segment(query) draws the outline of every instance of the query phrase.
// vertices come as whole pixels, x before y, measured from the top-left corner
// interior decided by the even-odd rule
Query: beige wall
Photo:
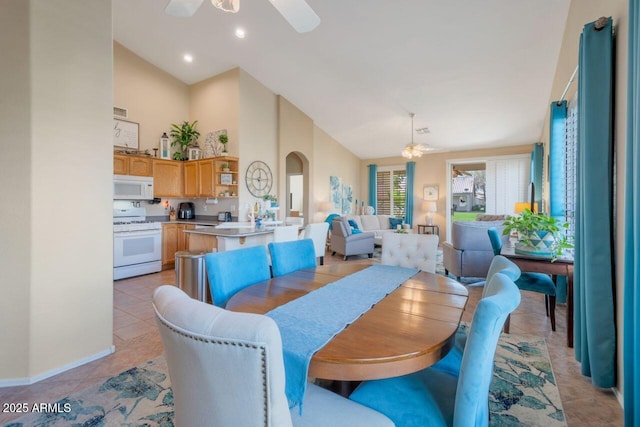
[[[230,156],[237,156],[239,143],[238,133],[239,113],[239,69],[236,68],[189,86],[189,113],[190,121],[198,120],[198,130],[202,133],[198,143],[203,148],[207,132],[226,129],[229,139],[227,149]]]
[[[3,54],[3,59],[0,63],[0,91],[3,95],[0,101],[0,132],[4,154],[0,158],[0,173],[3,197],[14,206],[19,206],[23,214],[17,215],[10,209],[0,209],[0,224],[3,238],[0,245],[0,270],[2,274],[0,281],[1,294],[0,303],[0,341],[3,345],[0,354],[0,379],[28,376],[29,368],[28,358],[29,350],[31,265],[30,261],[31,251],[31,172],[30,91],[30,82],[27,77],[30,71],[29,50],[29,2],[14,1],[11,5],[6,2],[0,3],[0,50]]]
[[[112,351],[112,317],[113,313],[111,200],[112,174],[112,116],[113,96],[111,14],[111,2],[83,2],[64,0],[54,2],[3,2],[0,8],[3,53],[14,60],[2,61],[3,84],[8,81],[12,98],[2,97],[2,111],[12,118],[10,130],[2,136],[11,135],[11,144],[4,144],[14,156],[2,156],[3,173],[10,172],[4,194],[14,205],[20,202],[19,223],[14,209],[3,210],[3,234],[1,263],[3,291],[0,306],[2,316],[0,364],[0,383],[23,382],[49,375],[65,367]],[[71,57],[74,61],[60,61]]]
[[[330,176],[340,176],[344,184],[351,184],[353,189],[354,199],[363,200],[359,196],[362,192],[362,182],[360,172],[360,159],[321,129],[314,125],[314,148],[313,153],[314,175],[314,190],[311,197],[310,216],[312,222],[319,222],[324,221],[328,214],[333,212],[322,211],[319,206],[323,202],[330,202]]]
[[[314,192],[314,165],[313,161],[314,141],[314,127],[313,120],[302,111],[282,96],[278,96],[278,164],[277,168],[278,184],[278,194],[280,199],[287,194],[286,156],[293,151],[300,157],[304,166],[304,193],[313,196]],[[310,197],[304,197],[303,210],[306,215],[311,213]]]
[[[623,386],[622,343],[623,331],[623,292],[624,252],[624,201],[626,162],[627,68],[628,60],[628,0],[611,0],[606,2],[599,0],[572,0],[571,3],[559,59],[549,103],[559,99],[578,63],[579,37],[585,24],[596,20],[602,16],[613,18],[616,38],[615,115],[616,174],[616,229],[615,242],[617,255],[616,275],[618,279],[616,284],[617,302],[616,312],[617,332],[618,388],[622,394]],[[549,127],[549,119],[547,116],[541,140],[545,143],[545,156],[548,155]],[[565,99],[570,100],[577,90],[578,79],[577,76]]]
[[[253,205],[257,199],[250,194],[245,183],[245,172],[250,163],[257,160],[264,161],[271,168],[274,180],[271,194],[279,196],[279,200],[283,201],[284,193],[278,193],[278,132],[277,128],[278,106],[277,96],[244,70],[239,70],[239,89],[240,93],[239,112],[239,150],[240,160],[239,195],[240,211],[243,215],[247,209],[248,205]]]
[[[425,154],[422,158],[415,159],[416,165],[414,188],[414,229],[416,224],[423,223],[426,213],[422,208],[423,186],[429,184],[437,184],[439,188],[439,199],[437,203],[437,211],[434,215],[433,223],[440,226],[440,240],[444,242],[446,234],[446,193],[448,176],[447,171],[447,161],[454,159],[490,158],[491,157],[517,154],[532,153],[532,143],[527,145],[506,147],[491,149],[457,151],[451,152]],[[369,188],[368,177],[368,164],[375,164],[382,166],[405,165],[407,160],[401,157],[393,157],[380,159],[369,159],[361,161],[361,172],[362,188],[359,199],[363,197],[367,205]]]
[[[159,139],[164,131],[169,134],[172,123],[179,123],[189,119],[189,89],[187,85],[151,64],[116,42],[113,42],[113,81],[115,106],[122,107],[128,109],[128,116],[127,120],[139,123],[139,132],[140,150],[149,150],[153,155],[153,149],[159,147]]]

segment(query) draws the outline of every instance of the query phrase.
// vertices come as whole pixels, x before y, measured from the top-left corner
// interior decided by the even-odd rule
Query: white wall
[[[16,98],[2,97],[2,112],[16,108],[15,121],[1,126],[19,128],[2,136],[13,136],[4,146],[23,146],[14,149],[17,156],[2,156],[14,183],[5,195],[11,203],[24,202],[18,210],[4,209],[1,223],[14,226],[3,233],[2,254],[13,254],[1,259],[3,296],[0,300],[0,308],[3,318],[0,334],[3,350],[0,354],[0,384],[12,380],[21,381],[48,375],[63,367],[107,353],[112,350],[112,317],[113,313],[111,196],[112,178],[112,111],[113,103],[112,66],[111,3],[64,0],[53,2],[34,0],[27,2],[2,2],[0,12],[2,41],[11,40],[15,47],[3,45],[2,77],[16,87],[10,91]],[[4,322],[6,313],[10,315],[18,310],[20,314],[15,319]],[[10,52],[17,64],[7,64],[5,52]],[[22,218],[18,225],[13,218],[17,214]]]

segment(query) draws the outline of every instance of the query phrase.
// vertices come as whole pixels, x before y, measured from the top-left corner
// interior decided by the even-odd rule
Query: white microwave
[[[113,200],[151,200],[154,198],[153,177],[122,175],[114,175],[113,196]]]

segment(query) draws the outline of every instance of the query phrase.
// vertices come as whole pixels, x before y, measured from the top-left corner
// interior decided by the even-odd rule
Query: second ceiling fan
[[[305,0],[269,0],[272,5],[276,8],[285,19],[297,32],[302,33],[311,31],[319,25],[320,19],[317,15]],[[205,0],[170,0],[165,10],[167,14],[178,17],[191,17],[198,9]],[[234,13],[239,12],[240,0],[211,0],[211,3],[216,7],[224,11]]]

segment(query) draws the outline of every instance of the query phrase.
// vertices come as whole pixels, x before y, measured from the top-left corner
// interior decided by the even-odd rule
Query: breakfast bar
[[[225,223],[221,226],[215,227],[197,227],[194,229],[185,229],[183,233],[188,233],[189,237],[188,242],[188,250],[204,250],[208,252],[217,251],[222,252],[247,247],[266,245],[272,240],[273,228],[263,227],[259,229],[249,223],[237,223]]]

